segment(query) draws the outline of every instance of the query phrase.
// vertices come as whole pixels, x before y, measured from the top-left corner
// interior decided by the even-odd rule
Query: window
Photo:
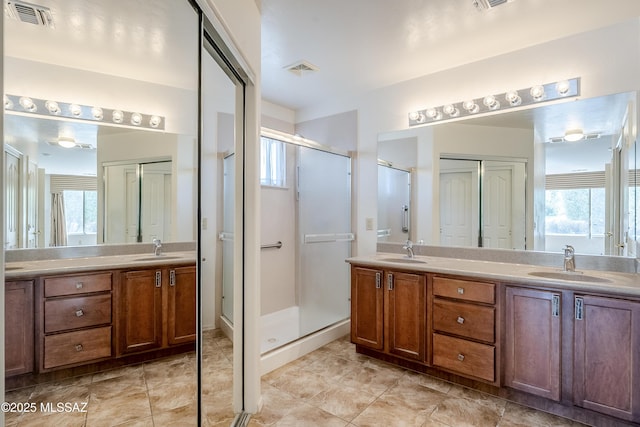
[[[286,147],[284,142],[267,138],[261,137],[261,148],[260,179],[261,185],[280,187],[286,187]]]
[[[75,234],[97,234],[97,191],[63,190],[66,228],[68,235]]]
[[[605,193],[604,188],[579,188],[577,189],[547,189],[545,193],[546,198],[545,233],[560,235],[578,235],[591,237],[596,236],[603,236],[605,231]]]

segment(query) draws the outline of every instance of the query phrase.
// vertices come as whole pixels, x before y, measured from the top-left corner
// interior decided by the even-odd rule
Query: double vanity
[[[188,250],[163,254],[141,253],[33,260],[7,261],[5,267],[5,372],[8,388],[19,387],[34,381],[56,379],[87,372],[91,369],[111,367],[174,353],[193,350],[196,336],[196,284],[195,251]]]
[[[577,272],[564,271],[562,256],[557,254],[557,266],[472,259],[472,250],[458,251],[460,259],[452,256],[411,255],[404,252],[379,252],[374,255],[347,259],[351,266],[351,338],[358,352],[420,372],[426,373],[533,407],[589,424],[600,425],[623,425],[640,422],[640,279],[635,260],[628,260],[628,272],[590,270],[583,268],[588,261],[577,257]]]

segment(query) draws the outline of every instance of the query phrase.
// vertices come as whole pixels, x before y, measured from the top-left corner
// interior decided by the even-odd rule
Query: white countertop
[[[345,260],[349,263],[358,265],[411,271],[462,275],[479,279],[543,286],[592,292],[601,292],[631,296],[640,296],[640,273],[622,273],[592,270],[577,268],[575,273],[565,273],[559,268],[544,266],[450,258],[426,256],[416,256],[410,261],[405,255],[396,253],[377,253],[373,255],[352,257]],[[552,277],[541,277],[531,273],[549,275]]]
[[[157,256],[151,253],[86,257],[82,258],[71,258],[17,262],[5,262],[5,280],[12,280],[51,274],[66,274],[80,272],[115,269],[138,268],[169,265],[187,265],[194,264],[196,260],[196,251],[185,251],[183,252],[167,252]]]

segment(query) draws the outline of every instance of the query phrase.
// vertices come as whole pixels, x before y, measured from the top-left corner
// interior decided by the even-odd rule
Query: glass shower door
[[[305,147],[298,147],[297,187],[299,252],[298,284],[300,315],[300,329],[301,337],[349,317],[350,311],[349,267],[345,261],[351,254],[351,242],[353,238],[351,231],[351,159],[344,156]]]

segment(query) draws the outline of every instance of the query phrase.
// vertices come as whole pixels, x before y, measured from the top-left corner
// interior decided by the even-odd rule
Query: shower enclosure
[[[261,290],[262,340],[261,349],[264,353],[346,319],[350,316],[349,268],[345,261],[351,254],[351,160],[348,155],[314,146],[297,145],[263,137],[263,182],[261,194],[262,212]]]

